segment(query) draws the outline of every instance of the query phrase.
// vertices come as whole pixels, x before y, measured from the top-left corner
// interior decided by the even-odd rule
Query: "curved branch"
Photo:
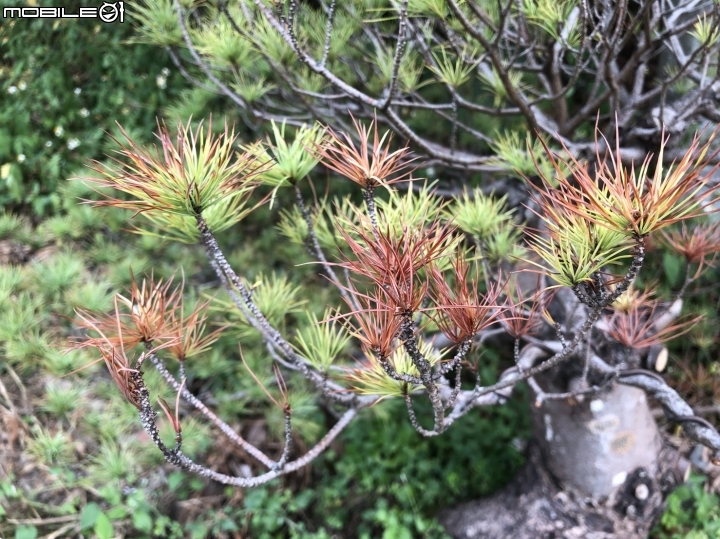
[[[223,421],[215,414],[201,401],[190,392],[186,387],[181,385],[167,369],[158,356],[154,353],[149,353],[148,357],[157,370],[166,381],[175,391],[179,391],[182,387],[181,394],[184,399],[199,411],[212,423],[231,440],[246,452],[256,459],[269,469],[273,469],[276,463],[257,448],[245,440],[235,432],[235,430]]]
[[[166,461],[182,469],[227,485],[245,488],[259,486],[281,476],[298,470],[305,466],[320,455],[347,426],[356,415],[358,410],[353,408],[346,411],[337,422],[315,446],[301,457],[284,465],[281,469],[273,470],[251,478],[245,478],[219,473],[196,463],[181,451],[181,438],[178,433],[177,442],[175,448],[171,449],[165,445],[160,436],[156,421],[156,414],[151,405],[149,391],[145,385],[140,371],[132,371],[131,376],[135,388],[134,392],[138,403],[139,416],[145,430],[162,453]]]
[[[629,373],[619,373],[618,382],[624,384],[640,388],[649,393],[662,404],[663,410],[668,419],[674,422],[680,423],[687,434],[690,438],[714,451],[713,463],[720,466],[720,434],[714,426],[705,420],[695,415],[693,409],[680,397],[676,391],[668,386],[661,377],[652,376],[649,374],[639,373],[633,371]]]

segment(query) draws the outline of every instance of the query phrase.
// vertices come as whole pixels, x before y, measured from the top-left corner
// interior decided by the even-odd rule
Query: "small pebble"
[[[635,496],[640,500],[645,500],[648,498],[649,494],[649,490],[647,486],[643,482],[636,487],[635,492]]]

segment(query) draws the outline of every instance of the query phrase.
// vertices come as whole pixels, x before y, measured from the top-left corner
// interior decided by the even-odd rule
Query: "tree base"
[[[538,448],[533,444],[529,451],[528,461],[511,483],[492,496],[444,511],[439,518],[452,538],[464,539],[645,539],[662,511],[667,494],[686,477],[687,463],[675,450],[666,446],[659,456],[659,472],[653,478],[641,467],[629,473],[624,483],[608,497],[594,499],[574,490],[560,487],[547,471]]]

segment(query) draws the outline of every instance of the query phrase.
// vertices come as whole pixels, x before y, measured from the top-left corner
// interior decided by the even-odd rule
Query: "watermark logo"
[[[39,19],[47,18],[52,19],[61,18],[98,18],[105,23],[124,22],[124,1],[116,2],[105,2],[99,7],[80,7],[77,13],[72,13],[63,7],[3,7],[3,19]]]

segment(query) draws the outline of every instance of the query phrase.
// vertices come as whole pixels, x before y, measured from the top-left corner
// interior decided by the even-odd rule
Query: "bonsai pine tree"
[[[663,442],[645,396],[649,393],[690,439],[718,451],[718,432],[690,408],[658,375],[668,361],[663,341],[687,331],[695,317],[682,318],[683,295],[718,250],[717,225],[705,217],[715,206],[716,140],[711,136],[718,121],[720,12],[717,2],[525,0],[521,1],[433,0],[326,2],[205,2],[145,0],[132,9],[139,39],[165,48],[179,71],[199,88],[183,103],[196,116],[215,95],[228,116],[236,117],[250,131],[267,130],[266,143],[237,142],[229,129],[220,136],[182,126],[176,140],[162,127],[160,151],[141,148],[129,140],[113,170],[100,167],[100,183],[127,193],[105,203],[138,210],[137,227],[202,245],[230,303],[263,339],[278,389],[293,370],[301,375],[339,419],[317,446],[298,460],[270,459],[242,439],[182,384],[186,366],[218,336],[201,332],[210,315],[202,307],[186,316],[180,291],[166,282],[137,284],[109,317],[84,312],[80,322],[92,332],[87,344],[96,345],[168,460],[182,467],[237,486],[250,486],[300,468],[325,449],[358,412],[382,399],[403,398],[414,427],[423,435],[438,435],[475,407],[503,404],[517,384],[526,380],[531,390],[534,434],[525,471],[504,493],[446,516],[448,531],[461,537],[643,536],[669,488],[688,468]],[[294,190],[296,207],[282,208],[281,231],[289,240],[306,244],[324,276],[337,288],[340,301],[296,336],[283,333],[257,303],[250,281],[228,263],[215,234],[237,223],[263,200],[268,187],[272,203],[281,189]],[[186,459],[179,434],[174,448],[156,436],[154,408],[142,379],[149,360],[177,392],[268,470],[255,478],[223,476]],[[656,239],[676,248],[688,261],[685,283],[674,298],[659,298],[635,285],[649,244]],[[307,203],[304,183],[324,170],[350,179],[362,192],[365,202]],[[477,348],[489,343],[506,348],[514,364],[493,383],[474,379],[471,359]],[[286,449],[291,444],[293,382],[275,398],[285,420]],[[432,417],[416,417],[415,399],[429,399]],[[164,403],[168,420],[180,430],[183,417]],[[182,359],[175,370],[165,366],[169,354]],[[145,346],[141,356],[132,355],[133,343]]]
[[[670,420],[681,423],[687,436],[720,455],[720,435],[712,425],[699,417],[658,374],[663,341],[682,334],[696,319],[681,319],[681,295],[666,303],[632,287],[644,263],[646,241],[680,222],[701,218],[716,199],[712,178],[714,153],[697,136],[679,161],[669,168],[648,157],[639,167],[624,167],[618,153],[598,157],[594,165],[546,153],[552,174],[538,170],[541,182],[533,187],[531,206],[538,219],[535,230],[526,230],[504,203],[477,190],[451,202],[434,194],[426,184],[398,192],[393,185],[420,182],[411,171],[418,163],[405,146],[393,151],[391,136],[356,122],[358,145],[349,136],[318,126],[296,130],[293,142],[282,139],[283,131],[276,128],[274,143],[240,144],[228,126],[215,136],[209,127],[180,126],[175,137],[162,125],[158,133],[160,148],[144,148],[127,139],[112,165],[95,164],[95,184],[122,192],[123,196],[106,195],[92,204],[135,210],[136,229],[201,245],[225,292],[246,322],[260,333],[267,349],[266,369],[274,373],[276,392],[268,394],[285,416],[284,449],[276,461],[241,437],[185,386],[187,371],[214,344],[223,328],[207,333],[208,302],[186,310],[182,287],[148,277],[117,297],[111,314],[79,311],[78,323],[89,332],[75,346],[96,348],[121,392],[138,410],[140,421],[168,463],[228,485],[248,488],[300,469],[319,455],[359,412],[385,399],[403,398],[411,424],[422,436],[437,436],[476,407],[503,405],[516,385],[527,380],[533,392],[537,459],[572,491],[597,496],[610,494],[638,470],[658,499],[647,504],[648,517],[659,505],[662,474],[668,466],[644,393],[659,400]],[[323,320],[316,319],[293,338],[276,327],[256,303],[249,282],[231,266],[216,239],[216,233],[239,221],[268,198],[254,195],[262,184],[296,191],[296,204],[280,228],[286,236],[308,244],[314,259],[345,304],[330,305]],[[230,476],[197,463],[183,453],[180,399],[192,405],[224,434],[266,469],[255,477]],[[287,375],[295,371],[340,418],[321,440],[303,455],[290,460],[294,424]],[[364,204],[357,206],[348,198],[330,207],[308,209],[299,184],[323,165],[362,188]],[[467,384],[470,351],[504,334],[515,365],[500,373],[497,382]],[[667,242],[682,243],[688,262],[687,285],[697,277],[706,258],[718,251],[716,224],[666,232]],[[150,363],[176,393],[175,406],[156,400],[177,435],[171,445],[160,436],[155,401],[144,380]],[[429,399],[431,417],[417,417],[415,400]],[[343,353],[350,341],[357,352],[353,359]],[[615,516],[612,525],[622,530],[625,515]],[[378,190],[388,191],[387,198],[376,198]]]

